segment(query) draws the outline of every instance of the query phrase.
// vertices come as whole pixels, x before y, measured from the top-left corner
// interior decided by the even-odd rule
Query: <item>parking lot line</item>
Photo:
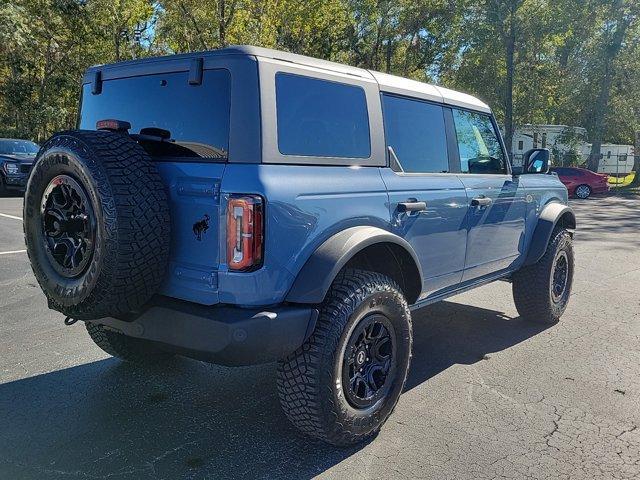
[[[0,255],[6,255],[11,254],[24,253],[27,251],[25,250],[14,250],[16,251],[12,251],[0,252]]]
[[[4,217],[13,219],[22,221],[22,217],[20,217],[12,215],[1,213],[0,212],[0,217]]]

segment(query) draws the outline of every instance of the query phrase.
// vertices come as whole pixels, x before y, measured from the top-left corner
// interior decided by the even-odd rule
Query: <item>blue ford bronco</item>
[[[540,149],[527,152],[522,172],[513,172],[491,108],[472,96],[403,78],[283,52],[247,46],[235,46],[215,51],[147,59],[91,67],[84,76],[78,129],[55,134],[39,151],[26,191],[24,231],[31,265],[51,308],[67,316],[67,323],[83,320],[91,340],[109,354],[134,362],[160,362],[176,354],[227,365],[246,365],[277,360],[277,390],[286,415],[301,431],[338,446],[352,444],[374,436],[395,408],[406,379],[412,352],[412,311],[461,292],[499,279],[511,281],[516,308],[523,319],[552,324],[564,313],[570,294],[574,265],[572,238],[576,220],[567,202],[567,191],[556,175],[549,174],[549,151]]]

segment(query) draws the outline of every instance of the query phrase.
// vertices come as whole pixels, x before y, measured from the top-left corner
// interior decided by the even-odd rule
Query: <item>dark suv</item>
[[[221,50],[91,67],[84,77],[79,130],[57,133],[43,146],[27,188],[24,216],[26,242],[33,270],[52,308],[65,314],[69,324],[82,319],[93,341],[110,354],[135,362],[160,362],[175,353],[227,365],[244,365],[278,360],[278,392],[287,417],[304,432],[334,444],[351,444],[375,435],[392,412],[406,380],[412,350],[412,311],[466,290],[500,279],[512,282],[516,307],[525,320],[556,323],[568,304],[574,267],[572,240],[575,218],[567,203],[567,191],[556,175],[548,175],[549,151],[532,149],[526,156],[524,174],[513,175],[496,122],[488,106],[472,96],[394,76],[282,52],[252,47],[231,47]]]
[[[40,149],[39,145],[27,140],[0,138],[0,195],[4,195],[11,192],[23,192],[36,155]]]

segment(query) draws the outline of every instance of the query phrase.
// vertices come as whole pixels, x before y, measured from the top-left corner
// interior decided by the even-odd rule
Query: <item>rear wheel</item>
[[[154,344],[146,340],[127,336],[109,329],[102,325],[89,322],[85,322],[85,326],[89,335],[96,345],[109,354],[129,362],[149,364],[167,360],[173,356],[173,354],[163,351]]]
[[[591,194],[591,187],[588,185],[584,184],[577,187],[576,186],[575,193],[576,197],[581,198],[579,199],[584,199],[588,198]]]
[[[574,258],[571,235],[564,229],[557,229],[553,233],[546,252],[538,262],[532,265],[525,267],[513,275],[512,288],[516,308],[523,319],[537,323],[552,324],[558,321],[566,309],[570,296],[572,284],[574,267]]]
[[[411,317],[407,303],[396,283],[382,274],[358,270],[347,270],[338,275],[321,307],[320,316],[314,332],[306,343],[278,364],[278,390],[281,403],[289,420],[304,433],[335,445],[347,445],[364,441],[377,433],[395,407],[404,386],[410,362],[412,342]]]

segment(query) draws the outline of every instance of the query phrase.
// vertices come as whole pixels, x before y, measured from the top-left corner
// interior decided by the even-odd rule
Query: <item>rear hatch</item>
[[[218,269],[220,261],[220,186],[228,157],[230,102],[230,75],[227,69],[215,69],[202,71],[202,81],[197,84],[190,83],[189,72],[174,72],[109,79],[100,82],[100,89],[91,83],[84,83],[79,128],[94,130],[98,121],[108,119],[125,121],[131,124],[130,134],[140,142],[155,160],[170,197],[172,228],[170,267],[161,294],[208,305],[218,303]]]

